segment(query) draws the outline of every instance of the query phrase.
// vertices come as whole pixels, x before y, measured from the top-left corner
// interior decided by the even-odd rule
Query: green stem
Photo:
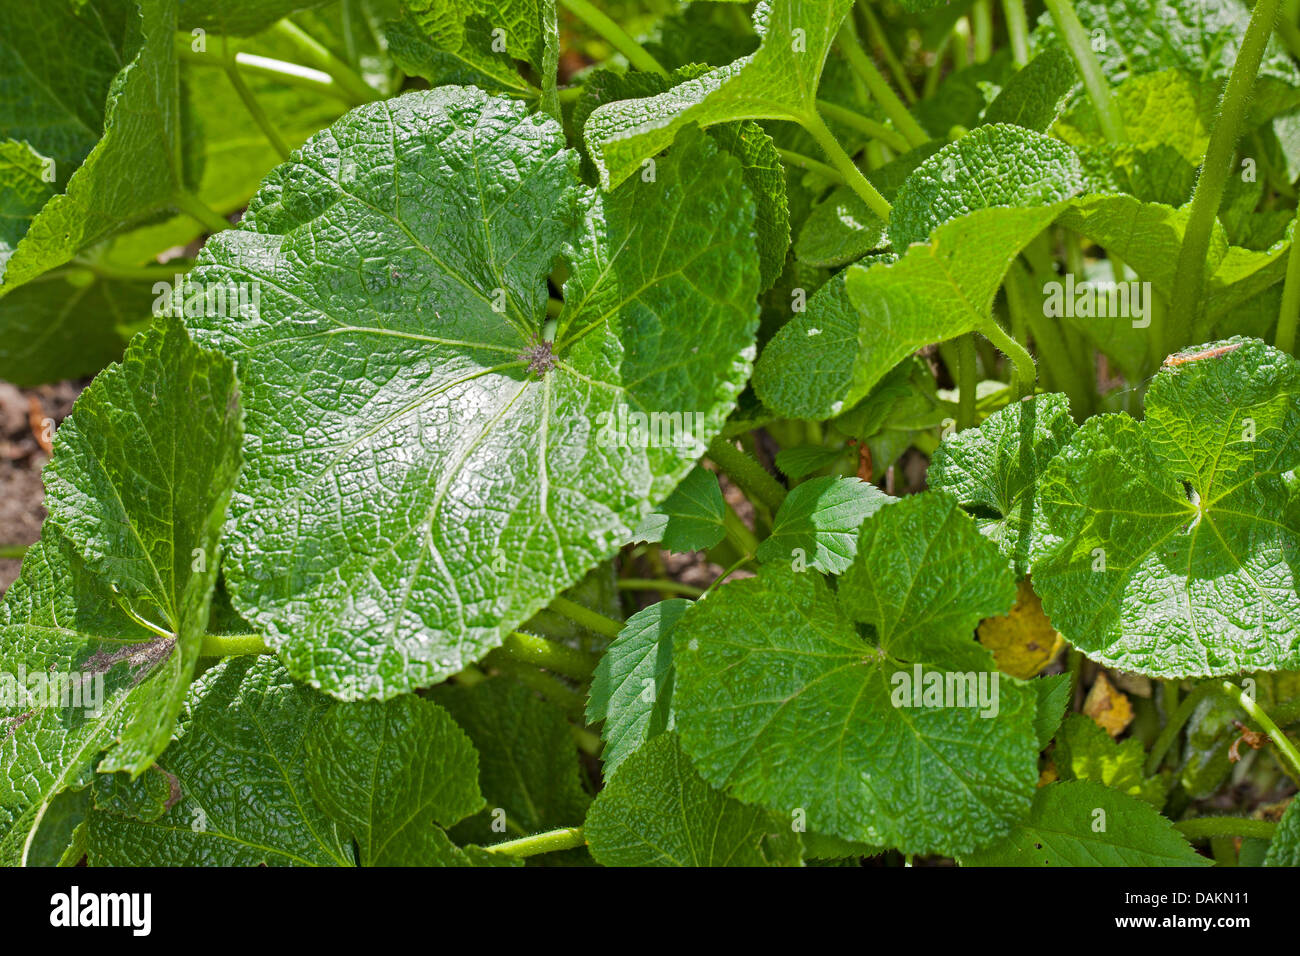
[[[758,546],[758,541],[754,534],[744,523],[729,503],[724,502],[724,510],[723,523],[728,538],[736,548],[741,555],[751,555],[756,553]]]
[[[1252,697],[1236,685],[1225,681],[1217,685],[1221,693],[1247,713],[1254,722],[1270,737],[1280,756],[1295,775],[1300,776],[1300,752],[1286,735]]]
[[[962,69],[970,65],[969,43],[971,31],[968,17],[962,16],[954,23],[951,33],[952,39],[951,50],[953,58],[953,67],[954,71]]]
[[[753,560],[754,554],[746,554],[741,557],[726,569],[709,586],[701,597],[703,599],[716,589],[720,587],[731,575],[743,565]]]
[[[934,52],[932,61],[927,71],[923,86],[923,98],[929,99],[934,96],[943,77],[943,65],[951,44],[952,34],[950,33],[945,35]]]
[[[908,110],[906,105],[893,90],[870,58],[847,31],[842,28],[838,40],[838,46],[849,61],[850,66],[867,87],[874,101],[878,103],[887,116],[911,146],[921,146],[930,138]]]
[[[909,144],[897,131],[857,112],[824,100],[817,100],[817,109],[825,118],[853,128],[880,142],[899,153],[908,152]]]
[[[617,582],[617,587],[622,590],[654,590],[666,594],[679,594],[689,597],[700,597],[704,592],[702,588],[675,581],[656,579],[623,578]]]
[[[1296,224],[1293,229],[1291,246],[1289,251],[1286,274],[1275,339],[1276,348],[1286,354],[1295,354],[1297,326],[1300,321],[1300,206],[1298,206]]]
[[[23,558],[29,549],[31,545],[0,545],[0,559],[17,560]]]
[[[181,190],[172,196],[172,203],[178,210],[194,219],[202,225],[211,233],[216,233],[233,228],[232,224],[225,218],[205,204],[191,192]]]
[[[561,4],[603,38],[639,70],[665,75],[668,71],[651,55],[617,23],[587,0],[560,0]]]
[[[517,857],[527,857],[543,853],[577,848],[585,845],[584,829],[580,826],[554,830],[518,839],[484,847],[486,851]]]
[[[331,77],[344,90],[359,103],[381,100],[381,94],[364,81],[350,66],[290,20],[282,19],[273,26],[274,31],[294,44],[296,48],[309,58],[315,61],[316,66]]]
[[[598,656],[554,641],[512,630],[505,638],[500,649],[512,658],[580,680],[589,679],[599,660]]]
[[[993,25],[992,0],[975,0],[971,12],[974,40],[974,60],[978,65],[987,62],[992,55],[993,41]]]
[[[348,105],[355,105],[353,99],[326,74],[321,71],[299,64],[241,52],[234,52],[229,57],[242,72],[269,77],[284,85],[304,89],[316,94],[333,97]],[[179,60],[199,66],[224,70],[227,66],[226,58],[214,52],[198,52],[191,49],[189,36],[178,34],[174,45]]]
[[[958,403],[957,429],[963,430],[976,425],[976,403],[977,369],[974,333],[967,333],[956,340],[958,355],[957,371]]]
[[[1096,109],[1105,137],[1112,143],[1122,142],[1125,138],[1123,121],[1100,65],[1091,47],[1090,39],[1079,20],[1071,0],[1045,0],[1046,7],[1062,35],[1083,79],[1085,88]]]
[[[777,151],[783,161],[788,165],[803,169],[817,174],[837,185],[843,185],[845,181],[842,175],[833,167],[798,152],[778,147]]]
[[[1175,828],[1185,837],[1190,840],[1209,839],[1218,836],[1238,836],[1271,839],[1276,831],[1276,824],[1267,821],[1227,816],[1219,817],[1202,817],[1175,823]]]
[[[872,46],[885,60],[895,81],[909,104],[917,102],[918,95],[909,81],[902,63],[892,48],[880,22],[866,0],[858,0],[857,8],[861,13],[866,25],[868,39]]]
[[[273,148],[279,155],[282,161],[287,161],[290,153],[289,148],[244,80],[233,57],[225,56],[225,68],[228,79],[240,98],[249,114]]]
[[[1028,23],[1023,0],[1003,0],[1003,11],[1011,48],[1013,63],[1020,68],[1029,61]]]
[[[779,509],[785,498],[787,491],[757,461],[724,439],[716,438],[708,446],[706,454],[733,482],[752,499],[762,504],[774,513]]]
[[[981,332],[997,349],[1010,358],[1014,365],[1015,373],[1016,394],[1017,399],[1034,394],[1036,379],[1036,366],[1030,353],[1003,330],[994,318],[990,318],[979,327]]]
[[[561,596],[557,596],[549,603],[549,609],[596,633],[612,638],[617,637],[622,629],[623,624]]]
[[[575,742],[581,751],[593,757],[599,757],[603,747],[603,742],[599,736],[584,728],[569,724],[570,730]]]
[[[815,111],[804,118],[801,124],[817,141],[819,145],[826,153],[849,187],[853,189],[882,221],[888,222],[891,209],[890,205],[864,175],[840,145],[819,115]]]
[[[1158,772],[1166,754],[1169,750],[1183,727],[1191,717],[1200,702],[1216,691],[1216,686],[1212,683],[1197,685],[1181,702],[1177,708],[1167,720],[1151,747],[1146,764],[1145,771],[1149,777]]]
[[[223,657],[272,653],[260,634],[232,634],[226,635],[204,634],[200,649],[200,657]]]
[[[1188,323],[1192,342],[1200,342],[1209,331],[1201,315],[1206,262],[1213,227],[1231,169],[1234,151],[1247,111],[1257,72],[1279,8],[1279,0],[1257,0],[1221,100],[1194,193],[1176,269],[1171,305],[1173,320]]]

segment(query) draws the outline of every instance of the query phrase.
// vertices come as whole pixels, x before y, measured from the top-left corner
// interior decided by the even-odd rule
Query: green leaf
[[[1010,680],[999,681],[989,656],[970,640],[968,650],[950,640],[927,641],[916,656],[900,657],[898,622],[877,618],[893,640],[878,650],[862,639],[821,576],[768,565],[756,577],[729,583],[685,614],[674,637],[678,680],[673,703],[684,746],[705,779],[746,802],[757,802],[787,816],[802,809],[808,830],[908,852],[960,852],[994,838],[1028,810],[1036,779],[1035,692]],[[972,620],[1010,604],[1010,597],[979,609],[964,605],[967,596],[946,597],[981,572],[954,560],[945,581],[945,607],[920,603],[911,624],[917,631],[946,633],[952,624],[948,603],[958,604]],[[865,540],[870,526],[910,523],[906,498],[867,519],[856,562],[870,566],[890,596],[902,595],[909,582]],[[906,689],[918,669],[924,681],[975,680],[964,706],[917,706]],[[982,674],[987,699],[996,700],[997,719],[983,719],[974,697]],[[929,573],[925,544],[908,537],[907,556]],[[994,549],[970,526],[969,538],[996,557]],[[841,596],[851,591],[847,578],[840,579]],[[968,522],[953,502],[949,512]]]
[[[1065,200],[1083,191],[1085,183],[1078,158],[1069,147],[1052,138],[1015,125],[984,125],[929,157],[910,176],[895,198],[888,228],[893,248],[902,251],[912,244],[926,242],[941,225],[977,209],[1045,206]]]
[[[850,5],[850,0],[776,0],[760,9],[759,32],[762,39],[758,51],[654,97],[602,105],[590,115],[583,134],[605,189],[616,187],[641,167],[642,161],[660,152],[672,142],[679,128],[692,123],[705,127],[736,120],[753,119],[805,120],[815,116],[815,97],[829,48]]]
[[[44,161],[27,142],[0,141],[0,278],[18,243],[29,227],[31,221],[56,191]]]
[[[672,700],[674,679],[673,656],[673,632],[691,602],[683,599],[669,599],[654,604],[629,618],[614,641],[609,645],[597,666],[592,681],[585,716],[590,724],[605,721],[600,733],[606,744],[602,754],[603,773],[607,781],[625,760],[645,742],[675,727]]]
[[[498,676],[471,687],[445,684],[435,689],[431,697],[451,714],[479,752],[479,784],[487,803],[484,811],[457,825],[454,832],[458,840],[486,843],[508,838],[501,835],[522,836],[559,827],[577,825],[585,815],[590,799],[581,786],[577,748],[568,722],[560,708],[537,697],[517,683]]]
[[[0,377],[14,384],[28,386],[91,375],[120,358],[131,333],[148,323],[156,296],[150,281],[114,279],[98,275],[87,269],[70,268],[19,287],[0,300]]]
[[[1269,844],[1263,865],[1270,867],[1293,867],[1300,866],[1300,802],[1293,799],[1288,805]]]
[[[1034,559],[1035,587],[1052,622],[1068,640],[1094,660],[1147,675],[1165,677],[1226,675],[1245,670],[1282,670],[1300,667],[1300,603],[1296,595],[1297,564],[1300,560],[1300,513],[1281,476],[1300,463],[1300,365],[1258,340],[1232,339],[1184,355],[1158,373],[1147,394],[1145,421],[1139,423],[1121,413],[1090,418],[1046,470],[1039,484],[1042,526]]]
[[[1212,862],[1197,854],[1167,820],[1142,801],[1092,782],[1073,781],[1049,784],[1036,792],[1031,813],[1005,837],[986,849],[966,855],[959,861],[966,866],[1006,866],[1029,867],[1064,866],[1206,866]]]
[[[757,554],[759,561],[784,561],[796,558],[796,571],[808,567],[830,574],[842,574],[852,562],[857,550],[859,529],[866,518],[883,506],[895,500],[871,484],[855,477],[824,476],[806,481],[791,490],[776,514],[771,535],[760,544]]]
[[[583,828],[592,855],[603,866],[799,866],[803,849],[798,834],[792,830],[791,820],[760,808],[746,805],[715,790],[702,779],[683,752],[675,733],[664,733],[650,741],[629,757],[619,775],[607,784],[594,801]]]
[[[1118,791],[1143,800],[1159,810],[1163,807],[1166,796],[1166,784],[1160,777],[1147,777],[1144,771],[1146,753],[1139,738],[1131,737],[1121,742],[1113,740],[1107,732],[1090,718],[1081,714],[1069,714],[1057,742],[1054,761],[1064,780],[1091,780]]]
[[[145,822],[153,822],[165,813],[181,796],[179,780],[155,764],[142,775],[133,780],[125,774],[105,774],[96,776],[92,785],[94,808]]]
[[[879,510],[864,522],[858,540],[857,557],[841,579],[840,604],[853,619],[872,625],[883,651],[907,660],[939,651],[968,655],[977,651],[970,638],[982,618],[1004,614],[1015,604],[1015,581],[1003,557],[948,494],[928,493],[906,496],[888,508]]]
[[[725,535],[724,519],[726,507],[716,475],[702,467],[696,466],[660,507],[646,516],[634,533],[633,542],[658,542],[669,551],[688,552],[708,549],[719,543]]]
[[[233,657],[208,671],[193,684],[177,736],[159,762],[176,779],[181,798],[162,814],[149,821],[94,809],[89,818],[90,865],[143,866],[271,866],[290,865],[351,866],[355,861],[346,837],[312,800],[308,784],[305,740],[333,705],[326,696],[293,683],[285,669],[273,657]]]
[[[1038,695],[1038,704],[1035,720],[1035,730],[1040,751],[1046,748],[1056,734],[1069,703],[1072,688],[1071,675],[1067,673],[1034,678],[1030,683]]]
[[[66,790],[55,798],[43,814],[27,855],[26,865],[36,867],[72,867],[77,865],[85,855],[86,818],[91,806],[91,788],[76,790]]]
[[[401,17],[387,24],[386,36],[393,57],[406,73],[426,78],[434,86],[449,84],[475,84],[490,90],[529,95],[537,92],[519,73],[514,61],[526,62],[553,96],[559,41],[554,0],[400,0]]]
[[[315,803],[358,843],[362,866],[423,866],[438,850],[434,823],[446,828],[477,812],[485,803],[478,784],[478,755],[472,742],[447,711],[433,702],[409,694],[383,702],[335,703],[314,725],[305,740],[306,774]]]
[[[981,532],[998,546],[1003,555],[1012,560],[1018,574],[1028,573],[1035,518],[1038,510],[1037,485],[1040,473],[1076,431],[1065,396],[1053,393],[1010,404],[986,419],[978,429],[968,429],[945,438],[932,457],[927,474],[927,487],[953,495],[974,517]]]
[[[988,124],[1009,124],[1044,133],[1051,129],[1064,107],[1077,82],[1074,65],[1069,53],[1062,48],[1052,47],[1036,55],[1023,68],[1013,75],[985,111],[981,122]]]
[[[792,481],[796,481],[831,464],[844,455],[845,449],[839,448],[805,445],[783,448],[777,455],[775,461],[778,470]]]
[[[133,5],[129,18],[115,17],[123,34],[134,38],[127,50],[129,62],[112,81],[102,124],[103,135],[67,182],[67,191],[50,199],[33,221],[8,261],[0,292],[6,293],[50,269],[66,263],[83,250],[133,222],[171,206],[177,194],[188,186],[184,159],[179,152],[182,137],[178,75],[172,37],[177,26],[175,0],[139,0],[139,21]],[[75,47],[55,58],[40,62],[40,73],[32,82],[50,82],[49,75],[66,66],[67,55],[79,55]],[[50,30],[57,44],[58,30]]]
[[[258,33],[291,14],[327,4],[333,0],[179,0],[179,28],[188,31],[197,28],[230,36],[247,36]]]
[[[236,358],[245,390],[252,455],[236,498],[227,573],[235,608],[262,630],[295,675],[344,698],[385,697],[436,682],[479,658],[627,539],[650,507],[667,497],[729,413],[748,375],[756,323],[757,264],[752,235],[754,212],[736,163],[695,130],[683,134],[653,183],[633,182],[605,197],[581,194],[559,125],[508,100],[465,89],[444,87],[362,107],[313,140],[267,180],[238,229],[211,238],[191,276],[203,284],[254,281],[262,289],[257,317],[189,319],[199,335]],[[551,264],[566,247],[571,267],[553,347],[540,344]],[[589,200],[581,233],[574,227],[579,198]],[[266,575],[263,554],[277,554],[277,574]],[[323,373],[339,386],[319,393]],[[641,229],[647,216],[669,228]]]

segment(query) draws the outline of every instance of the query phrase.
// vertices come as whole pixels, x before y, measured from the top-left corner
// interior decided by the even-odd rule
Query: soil
[[[45,517],[41,472],[49,457],[48,440],[54,430],[45,423],[48,418],[56,426],[65,417],[88,380],[61,382],[30,389],[21,389],[0,380],[0,552],[34,543],[40,536],[41,525]],[[21,564],[18,558],[0,558],[0,595],[17,578]]]

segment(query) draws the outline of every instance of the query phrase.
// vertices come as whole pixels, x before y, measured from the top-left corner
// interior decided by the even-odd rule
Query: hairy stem
[[[585,845],[583,827],[562,828],[489,846],[482,848],[489,852],[518,857],[528,857],[543,853],[577,848]]]
[[[902,64],[889,42],[881,23],[866,0],[858,0],[857,5],[865,23],[868,40],[876,51],[884,58],[892,76],[909,104],[917,102],[918,95],[909,81]]]
[[[1289,252],[1283,293],[1275,338],[1275,347],[1286,354],[1295,354],[1297,326],[1300,321],[1300,206],[1297,210],[1297,221],[1292,234],[1292,242]]]
[[[232,224],[225,218],[205,204],[192,192],[180,190],[172,198],[172,203],[181,212],[189,216],[201,224],[211,233],[216,233],[233,228]]]
[[[624,578],[617,581],[617,587],[621,590],[637,591],[642,590],[652,590],[667,594],[678,594],[688,597],[699,597],[705,592],[702,588],[676,581],[655,579]]]
[[[1083,79],[1085,88],[1097,112],[1105,137],[1112,143],[1122,142],[1125,138],[1123,121],[1099,62],[1092,49],[1089,37],[1079,20],[1071,0],[1045,0],[1048,11],[1062,35]]]
[[[611,619],[606,616],[561,596],[557,596],[549,603],[549,609],[594,632],[612,638],[617,637],[623,626],[620,622]]]
[[[842,28],[838,37],[838,46],[849,61],[850,66],[866,86],[872,97],[911,146],[921,146],[930,138],[913,116],[909,113],[906,105],[895,93],[873,62],[848,31]]]
[[[512,630],[506,637],[501,647],[502,652],[515,659],[580,680],[589,679],[599,660],[598,656],[554,641]]]
[[[818,113],[814,112],[804,118],[801,124],[817,141],[847,185],[855,191],[878,217],[887,223],[892,207],[868,180],[835,138]]]
[[[907,152],[910,147],[908,143],[897,131],[855,111],[824,100],[817,100],[817,109],[825,118],[853,128],[882,143],[898,153]]]
[[[958,405],[957,428],[963,430],[976,425],[976,390],[978,374],[974,333],[967,333],[956,340],[958,360],[956,374],[958,393]]]
[[[666,75],[667,70],[617,23],[587,0],[560,0],[561,4],[609,43],[616,50],[624,56],[630,64],[643,71]]]
[[[1013,363],[1015,371],[1014,379],[1017,398],[1034,394],[1036,379],[1036,366],[1030,353],[1003,330],[994,318],[990,318],[980,326],[980,331],[997,349],[1010,358]]]
[[[1023,0],[1003,0],[1004,18],[1008,33],[1013,62],[1017,66],[1023,66],[1029,61],[1028,23]]]
[[[724,439],[715,438],[708,446],[706,454],[733,482],[753,500],[759,502],[775,513],[783,502],[787,492],[756,460]]]
[[[1232,165],[1233,156],[1263,54],[1277,16],[1280,0],[1257,0],[1220,104],[1195,190],[1176,269],[1170,313],[1175,321],[1186,323],[1193,343],[1198,342],[1208,333],[1207,323],[1200,317],[1205,268],[1213,228]]]
[[[815,173],[837,185],[843,185],[845,180],[838,170],[822,162],[795,151],[778,147],[777,151],[783,161],[788,165]]]
[[[1227,816],[1219,817],[1204,817],[1178,822],[1174,826],[1182,835],[1190,840],[1207,839],[1219,836],[1238,836],[1271,839],[1276,830],[1276,824],[1267,821]]]
[[[199,652],[201,657],[222,657],[272,653],[265,643],[261,634],[227,634],[226,635],[204,634]]]

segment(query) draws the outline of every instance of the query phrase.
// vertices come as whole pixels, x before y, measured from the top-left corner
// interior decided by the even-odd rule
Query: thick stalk
[[[227,635],[205,634],[202,639],[200,650],[200,657],[221,657],[272,653],[265,643],[261,634],[235,634]]]
[[[632,591],[647,590],[658,591],[665,594],[677,594],[687,597],[697,598],[705,592],[702,588],[676,581],[655,579],[624,578],[617,581],[617,587],[621,590],[628,590]]]
[[[920,146],[928,141],[929,137],[914,117],[909,113],[906,105],[893,90],[870,58],[846,30],[841,29],[838,39],[839,47],[848,60],[850,66],[867,87],[874,101],[878,103],[887,116],[911,146]]]
[[[1029,61],[1028,27],[1027,18],[1023,0],[1003,0],[1004,19],[1007,27],[1013,62],[1017,66],[1023,66]]]
[[[959,337],[956,341],[958,358],[957,365],[958,408],[957,427],[959,431],[976,426],[976,393],[978,373],[974,333],[969,333]]]
[[[1036,369],[1034,361],[1028,351],[1005,332],[994,318],[990,318],[980,326],[981,333],[1000,351],[1012,360],[1015,371],[1016,398],[1028,396],[1034,393],[1036,378]]]
[[[788,165],[818,174],[832,183],[843,186],[845,180],[838,170],[822,162],[795,151],[778,147],[777,151],[783,161]]]
[[[706,454],[734,483],[752,499],[762,504],[775,513],[784,501],[787,491],[757,461],[724,439],[715,438],[708,446]]]
[[[512,630],[506,637],[501,647],[502,651],[515,659],[580,680],[589,679],[599,659],[596,655],[550,640]]]
[[[1271,839],[1276,830],[1276,824],[1268,821],[1226,816],[1219,817],[1203,817],[1175,823],[1175,827],[1185,837],[1190,840],[1207,839],[1219,836],[1238,836]]]
[[[579,827],[563,828],[489,846],[482,848],[489,852],[518,857],[527,857],[548,852],[572,849],[585,845],[583,828]]]
[[[817,141],[847,185],[854,190],[874,213],[886,223],[889,219],[891,206],[868,180],[840,145],[819,115],[815,111],[804,118],[801,124]]]
[[[1115,143],[1122,142],[1125,137],[1123,121],[1099,62],[1092,49],[1089,37],[1079,20],[1071,0],[1045,0],[1045,4],[1075,61],[1084,82],[1084,86],[1097,112],[1104,133],[1108,141]]]
[[[1200,342],[1208,332],[1207,323],[1200,317],[1206,260],[1213,228],[1232,165],[1234,151],[1247,111],[1257,72],[1278,11],[1280,0],[1257,0],[1220,103],[1195,190],[1176,269],[1171,305],[1172,321],[1185,323],[1193,343]]]
[[[880,142],[899,153],[908,152],[909,144],[897,131],[857,112],[824,100],[817,100],[817,109],[825,118],[853,128]]]
[[[651,55],[617,23],[587,0],[560,0],[561,4],[604,39],[639,70],[666,75],[666,71],[658,61]]]
[[[1275,347],[1286,354],[1295,354],[1297,326],[1300,321],[1300,206],[1297,210],[1297,221],[1292,234],[1292,244],[1289,251],[1285,282],[1275,338]]]
[[[622,624],[586,607],[561,596],[557,596],[549,603],[549,609],[594,632],[612,638],[617,637],[622,629]]]
[[[197,196],[190,192],[182,190],[172,196],[172,204],[181,212],[189,216],[201,224],[212,234],[233,228],[232,224],[225,218],[201,201]]]

